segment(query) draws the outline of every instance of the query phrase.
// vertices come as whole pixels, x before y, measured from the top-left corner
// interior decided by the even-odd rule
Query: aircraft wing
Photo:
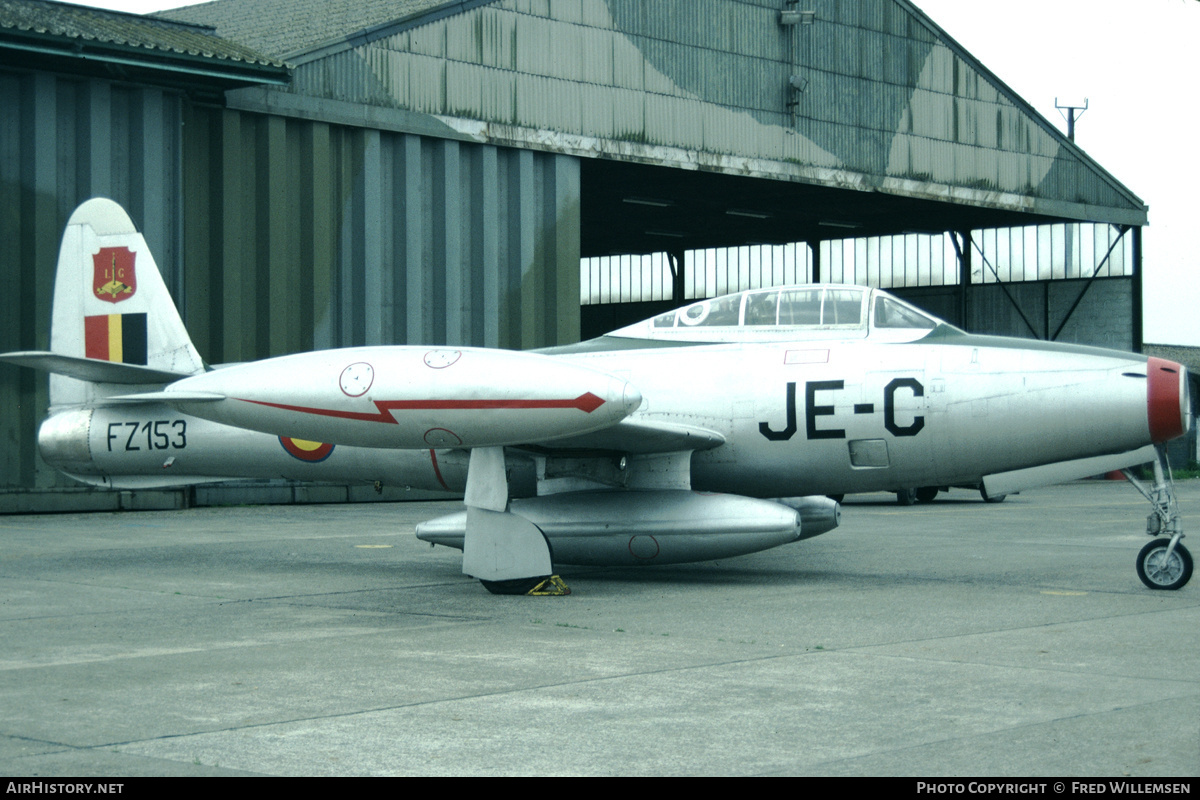
[[[1054,463],[983,476],[983,487],[989,496],[997,496],[1025,490],[1084,478],[1151,462],[1157,458],[1154,446],[1148,445],[1134,451]]]
[[[572,450],[594,450],[611,451],[635,454],[650,454],[712,449],[726,443],[723,434],[703,428],[672,423],[627,418],[610,427],[589,433],[549,441],[525,448],[549,451]]]

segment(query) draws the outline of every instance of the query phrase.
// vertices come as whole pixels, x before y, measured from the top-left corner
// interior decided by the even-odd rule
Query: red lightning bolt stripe
[[[374,413],[307,407],[241,398],[236,398],[243,401],[278,409],[331,417],[389,424],[399,424],[397,419],[389,412],[395,410],[481,410],[504,409],[577,409],[589,414],[606,402],[592,393],[588,392],[573,399],[512,399],[451,400],[445,399],[373,401],[378,410]]]

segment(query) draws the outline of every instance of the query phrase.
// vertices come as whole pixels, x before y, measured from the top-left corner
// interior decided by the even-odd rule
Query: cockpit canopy
[[[867,339],[900,342],[918,340],[944,322],[880,290],[854,285],[804,285],[752,290],[700,301],[614,331],[609,335],[628,338],[702,342],[748,342],[799,339]]]

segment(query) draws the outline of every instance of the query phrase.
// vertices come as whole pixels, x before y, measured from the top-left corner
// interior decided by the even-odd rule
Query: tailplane
[[[94,198],[80,205],[71,216],[63,236],[57,268],[53,304],[50,352],[9,353],[0,356],[5,361],[51,371],[50,407],[87,404],[120,391],[104,389],[104,383],[126,386],[162,384],[204,371],[204,365],[190,339],[143,236],[120,205],[108,199]]]

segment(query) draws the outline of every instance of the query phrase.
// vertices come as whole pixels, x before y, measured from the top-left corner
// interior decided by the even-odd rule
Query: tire
[[[979,490],[982,498],[986,503],[1003,503],[1007,495],[1005,494],[1000,494],[992,496],[987,493],[985,489],[981,486]]]
[[[480,580],[480,582],[490,593],[500,595],[526,595],[543,581],[550,576],[494,581]]]
[[[912,506],[916,501],[917,497],[915,488],[896,491],[896,496],[898,504],[902,506]]]
[[[1164,558],[1170,542],[1169,538],[1160,538],[1149,543],[1139,552],[1136,563],[1138,576],[1148,588],[1158,590],[1176,590],[1187,584],[1193,572],[1193,560],[1189,552],[1181,543],[1177,544],[1169,561]]]
[[[939,493],[939,487],[933,486],[928,486],[915,489],[915,496],[917,501],[921,503],[932,503]]]

